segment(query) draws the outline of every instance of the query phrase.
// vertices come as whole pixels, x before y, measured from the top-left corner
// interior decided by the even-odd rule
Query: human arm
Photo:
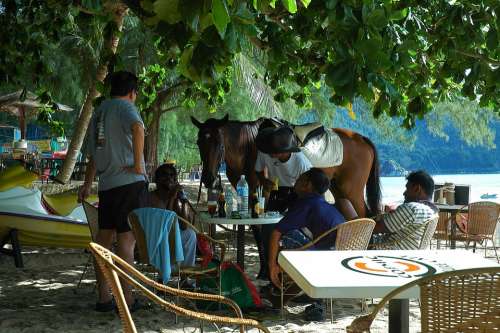
[[[85,200],[90,194],[90,192],[94,178],[95,178],[96,170],[95,164],[94,160],[92,156],[90,156],[89,159],[86,169],[84,184],[80,187],[78,194],[78,202],[81,202]]]
[[[406,225],[413,222],[414,218],[413,210],[411,208],[408,204],[402,204],[395,209],[387,213],[376,216],[374,219],[377,223],[374,232],[377,233],[396,233],[400,230],[406,227]]]
[[[264,192],[270,192],[272,189],[274,185],[274,182],[266,177],[264,170],[259,172],[256,172],[257,177],[259,182],[259,184],[263,186]]]
[[[143,164],[144,155],[144,139],[145,137],[143,124],[140,122],[134,122],[131,127],[132,137],[133,151],[134,165],[125,167],[126,170],[132,173],[141,174],[146,174]]]
[[[279,275],[280,269],[277,263],[277,258],[279,250],[279,241],[282,234],[278,229],[274,229],[270,237],[269,244],[269,273],[271,281],[275,286],[280,287],[281,283],[280,282]]]
[[[257,155],[255,166],[255,171],[260,185],[262,185],[265,192],[268,193],[271,191],[274,184],[273,181],[268,178],[268,176],[266,168],[266,159],[265,154],[259,151]]]

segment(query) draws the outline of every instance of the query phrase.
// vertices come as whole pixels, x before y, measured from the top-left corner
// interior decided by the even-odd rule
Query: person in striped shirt
[[[385,213],[375,218],[377,224],[373,234],[382,233],[382,237],[377,237],[376,242],[394,242],[394,250],[407,250],[418,249],[425,229],[425,222],[436,214],[439,211],[432,201],[432,196],[434,189],[434,182],[431,176],[423,170],[419,170],[411,173],[406,178],[406,189],[404,193],[404,203],[400,205],[395,209]]]

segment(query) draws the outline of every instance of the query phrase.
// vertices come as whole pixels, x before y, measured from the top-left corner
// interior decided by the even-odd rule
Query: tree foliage
[[[467,98],[480,100],[481,105],[498,109],[500,100],[498,79],[500,68],[500,54],[498,33],[500,3],[495,0],[467,1],[463,0],[435,1],[416,1],[334,0],[319,1],[273,0],[188,0],[126,1],[144,21],[165,38],[167,50],[175,49],[179,56],[177,67],[182,75],[191,80],[210,85],[228,65],[248,39],[265,52],[266,80],[275,91],[278,102],[292,96],[300,105],[307,101],[308,90],[323,79],[331,89],[331,101],[338,105],[349,106],[357,95],[372,103],[375,117],[385,113],[391,116],[403,117],[405,127],[414,126],[415,118],[432,109],[433,102],[447,98],[449,94],[460,90]],[[294,92],[287,91],[286,84],[290,80],[298,85]]]

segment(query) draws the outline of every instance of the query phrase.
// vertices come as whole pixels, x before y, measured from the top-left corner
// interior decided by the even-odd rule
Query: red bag
[[[210,245],[210,243],[206,237],[205,235],[199,234],[198,233],[197,241],[197,245],[198,251],[199,251],[202,258],[201,265],[203,268],[207,267],[213,258],[214,254],[213,249]]]

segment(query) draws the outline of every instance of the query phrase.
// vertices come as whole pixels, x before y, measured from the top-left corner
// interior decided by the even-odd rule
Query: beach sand
[[[27,248],[23,249],[24,268],[16,268],[11,257],[0,255],[0,333],[48,332],[84,332],[88,333],[107,332],[122,332],[121,323],[116,313],[100,313],[93,311],[96,299],[94,287],[95,283],[94,271],[91,264],[85,276],[81,288],[75,288],[90,255],[82,250]],[[280,314],[266,311],[258,316],[272,332],[313,332],[317,333],[328,332],[344,332],[346,327],[356,316],[362,314],[359,300],[345,300],[334,301],[334,324],[330,323],[329,318],[323,322],[307,322],[303,320],[303,312],[305,305],[290,303],[286,320],[281,319]],[[157,306],[152,305],[133,313],[133,317],[139,332],[193,332],[199,323],[180,317],[177,325],[173,314],[166,312]],[[247,233],[246,267],[249,277],[253,279],[258,271],[258,258],[255,247],[252,243],[251,233]],[[372,332],[387,332],[387,312],[386,310],[377,317],[372,327]],[[411,332],[419,332],[419,316],[418,303],[411,301]],[[217,331],[209,323],[203,326],[206,332]],[[223,328],[223,332],[231,332],[235,328]],[[230,258],[235,253],[229,253]]]
[[[48,332],[83,332],[87,333],[108,332],[122,332],[120,318],[114,313],[99,313],[94,311],[96,298],[94,270],[91,264],[85,275],[81,287],[76,290],[76,286],[90,255],[82,250],[32,248],[24,247],[23,252],[24,268],[15,268],[13,258],[0,254],[0,333]],[[311,332],[318,333],[345,332],[345,327],[350,324],[355,317],[361,315],[361,305],[359,300],[337,299],[334,303],[334,324],[329,321],[329,312],[324,322],[307,322],[303,320],[303,312],[306,305],[290,303],[286,319],[282,319],[278,312],[265,311],[257,315],[258,319],[273,332]],[[180,317],[176,325],[174,315],[163,310],[157,306],[151,305],[144,309],[139,310],[132,315],[139,332],[192,332],[199,326],[196,321]],[[246,233],[246,272],[258,287],[263,283],[254,279],[259,268],[258,256],[251,232]],[[413,299],[410,303],[410,333],[420,332],[420,314],[418,303]],[[377,316],[372,326],[372,332],[387,332],[387,308]],[[197,187],[195,182],[184,182],[188,196],[192,201],[197,195]],[[234,242],[234,234],[230,232],[216,234],[230,244]],[[204,329],[207,333],[216,331],[213,325],[205,324]],[[233,332],[235,327],[222,328],[222,332]],[[229,251],[228,255],[229,259],[235,258],[235,251]],[[203,193],[201,202],[205,201]],[[49,191],[56,190],[45,188]]]

